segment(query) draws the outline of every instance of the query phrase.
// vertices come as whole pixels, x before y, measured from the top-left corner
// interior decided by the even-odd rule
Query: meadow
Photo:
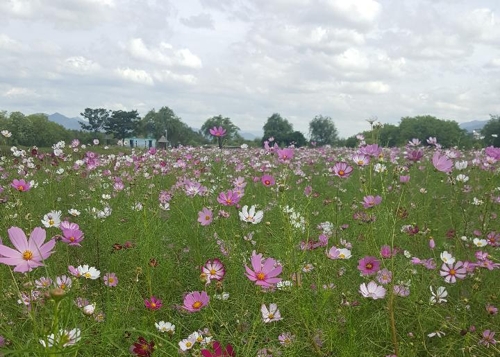
[[[295,356],[381,357],[440,356],[500,356],[500,346],[495,339],[500,333],[499,247],[500,243],[500,148],[466,151],[440,148],[435,139],[428,142],[411,141],[406,147],[389,149],[361,142],[357,148],[276,148],[270,143],[264,148],[221,149],[184,147],[166,150],[131,150],[73,143],[56,143],[51,152],[14,148],[2,153],[0,165],[0,356],[242,356],[246,357]]]

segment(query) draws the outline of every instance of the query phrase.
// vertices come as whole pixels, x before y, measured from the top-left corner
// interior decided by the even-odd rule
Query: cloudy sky
[[[307,134],[309,121],[317,114],[333,117],[342,138],[370,128],[366,119],[376,115],[381,122],[397,124],[401,117],[427,114],[460,122],[489,119],[489,114],[500,114],[500,18],[500,0],[147,0],[0,0],[0,110],[20,111],[26,114],[59,112],[69,117],[78,116],[86,107],[130,110],[136,109],[143,115],[153,108],[169,107],[190,126],[199,128],[208,117],[220,114],[231,118],[243,131],[260,133],[268,117],[276,112],[290,120],[295,129]]]

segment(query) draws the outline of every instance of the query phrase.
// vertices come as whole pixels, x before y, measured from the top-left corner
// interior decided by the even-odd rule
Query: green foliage
[[[137,129],[137,133],[146,137],[152,137],[158,139],[165,134],[170,145],[199,145],[205,143],[206,141],[200,134],[195,132],[176,115],[173,110],[165,106],[157,111],[153,109],[148,112],[140,122]]]
[[[87,119],[88,123],[83,122],[79,122],[80,126],[81,126],[82,130],[89,131],[96,133],[100,132],[104,127],[104,126],[108,121],[112,115],[112,111],[107,109],[101,108],[94,109],[86,108],[80,115],[86,119]]]
[[[458,146],[467,148],[472,146],[472,139],[465,129],[461,129],[456,121],[439,119],[433,116],[427,115],[425,116],[407,117],[403,117],[399,125],[399,139],[397,143],[399,145],[404,145],[411,139],[416,138],[425,143],[429,137],[436,137],[438,142],[444,147],[449,147]]]
[[[263,127],[264,133],[263,140],[267,140],[271,137],[274,137],[274,141],[279,144],[286,143],[293,132],[293,127],[291,123],[286,119],[282,118],[280,114],[274,112],[267,120]]]
[[[326,116],[318,115],[309,123],[309,130],[310,140],[316,142],[317,146],[331,145],[332,147],[338,139],[338,132],[334,123],[331,117]]]
[[[121,140],[134,133],[140,120],[137,110],[129,111],[117,110],[119,111],[113,111],[112,114],[103,125],[103,129],[105,130],[106,134],[112,134],[116,140]]]
[[[202,126],[201,131],[205,137],[210,140],[214,141],[217,139],[212,137],[210,133],[210,129],[217,127],[222,127],[226,130],[226,134],[223,139],[229,142],[236,140],[240,140],[242,139],[238,132],[240,128],[233,124],[230,118],[221,116],[223,115],[217,115],[219,116],[214,116],[206,120]]]
[[[484,137],[483,141],[486,146],[491,146],[500,147],[500,115],[490,115],[490,119],[484,127],[482,128],[481,133]]]

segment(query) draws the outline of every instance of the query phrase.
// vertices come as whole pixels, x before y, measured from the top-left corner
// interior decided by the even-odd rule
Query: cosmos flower
[[[366,276],[376,274],[377,272],[380,268],[380,261],[378,260],[374,257],[370,256],[367,256],[359,260],[358,269],[361,273],[361,274]]]
[[[104,284],[109,287],[116,287],[118,283],[118,279],[115,273],[106,273],[104,276],[103,281],[104,279]]]
[[[29,182],[27,182],[23,179],[20,180],[14,179],[12,183],[11,182],[11,186],[20,192],[26,192],[30,190],[31,188],[31,186]]]
[[[347,178],[352,174],[353,170],[353,168],[345,162],[337,162],[333,167],[331,170],[333,174],[341,178]]]
[[[153,296],[151,296],[150,299],[146,299],[144,300],[144,304],[146,308],[153,311],[158,310],[162,307],[162,301],[159,299]]]
[[[63,229],[62,231],[63,235],[61,239],[62,242],[66,243],[71,246],[81,246],[80,244],[84,238],[84,234],[81,230],[77,228],[78,229]]]
[[[222,127],[221,126],[217,127],[214,126],[213,128],[209,129],[210,134],[213,136],[218,137],[222,137],[226,135],[226,130]]]
[[[208,260],[202,268],[202,275],[203,273],[207,280],[207,284],[209,284],[211,280],[221,280],[224,278],[225,272],[225,268],[222,262],[218,259],[213,259],[215,260]]]
[[[162,321],[160,321],[156,323],[155,322],[155,326],[159,332],[166,332],[170,334],[174,334],[175,330],[175,325],[171,324],[173,323]]]
[[[61,223],[61,216],[62,212],[60,211],[52,211],[47,214],[45,214],[41,222],[46,228],[57,227],[59,227]]]
[[[130,348],[130,352],[136,356],[146,357],[150,357],[154,351],[155,342],[151,340],[149,343],[144,337],[140,336],[138,339]]]
[[[66,347],[74,345],[81,340],[81,330],[78,328],[70,330],[66,330],[60,329],[57,335],[52,334],[48,335],[46,339],[40,339],[39,342],[46,348],[55,346],[62,347]]]
[[[213,214],[211,210],[205,207],[203,207],[202,211],[199,211],[198,214],[198,220],[197,220],[202,226],[206,226],[210,224],[213,220]]]
[[[235,357],[236,355],[234,350],[232,346],[229,344],[224,348],[226,349],[222,349],[222,345],[218,341],[214,341],[212,345],[213,351],[213,352],[207,349],[203,349],[202,348],[201,353],[203,357]]]
[[[445,154],[441,155],[440,151],[436,151],[434,155],[433,154],[432,162],[436,170],[447,173],[451,172],[451,171],[453,167],[453,161],[448,158]]]
[[[76,268],[78,272],[79,276],[81,276],[87,279],[91,279],[92,280],[98,279],[100,275],[100,271],[98,270],[94,267],[89,267],[89,265],[81,265]]]
[[[263,212],[262,210],[256,211],[256,206],[252,205],[249,210],[247,205],[245,205],[239,213],[240,219],[242,221],[254,224],[257,224],[261,222],[263,218]]]
[[[378,205],[382,202],[382,198],[379,196],[378,195],[376,196],[368,195],[370,196],[365,196],[363,199],[363,207],[368,209]]]
[[[264,304],[262,304],[261,308],[261,312],[263,320],[266,323],[282,320],[282,318],[279,310],[276,303],[270,303],[269,308]]]
[[[42,261],[46,259],[54,252],[52,251],[56,242],[54,238],[45,243],[46,235],[45,230],[39,227],[34,228],[28,240],[24,232],[19,227],[11,227],[8,231],[9,238],[16,249],[13,249],[2,244],[0,244],[0,263],[15,266],[14,271],[17,272],[23,273],[31,271],[35,268],[44,265]]]
[[[283,279],[277,277],[282,271],[282,265],[277,264],[276,260],[271,258],[263,259],[262,254],[257,254],[253,251],[251,262],[253,270],[246,266],[245,265],[246,272],[246,276],[257,285],[264,287],[269,287],[273,286]]]
[[[196,312],[200,310],[209,303],[210,298],[206,292],[204,291],[201,292],[197,291],[193,291],[195,292],[188,293],[184,298],[183,308],[189,312]]]
[[[275,178],[273,176],[269,175],[263,175],[261,179],[262,184],[267,187],[273,186],[275,183]]]
[[[432,295],[430,298],[430,303],[433,304],[439,304],[447,301],[446,297],[448,296],[448,292],[447,292],[445,287],[441,286],[436,289],[436,291],[433,290],[432,286],[429,286]]]
[[[361,284],[360,287],[359,291],[363,296],[367,298],[371,298],[375,300],[384,298],[386,294],[386,289],[381,285],[377,285],[374,281],[370,281],[368,284],[364,283]]]
[[[441,268],[440,275],[446,279],[444,280],[448,283],[455,283],[457,279],[464,279],[466,276],[467,271],[465,267],[463,262],[459,261],[454,264],[448,264],[444,263]]]

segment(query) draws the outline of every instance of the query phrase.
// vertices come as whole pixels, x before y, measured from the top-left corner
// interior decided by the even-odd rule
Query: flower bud
[[[85,315],[89,315],[87,316],[93,315],[94,311],[95,311],[96,305],[95,303],[91,304],[90,304],[83,307],[83,311]]]

